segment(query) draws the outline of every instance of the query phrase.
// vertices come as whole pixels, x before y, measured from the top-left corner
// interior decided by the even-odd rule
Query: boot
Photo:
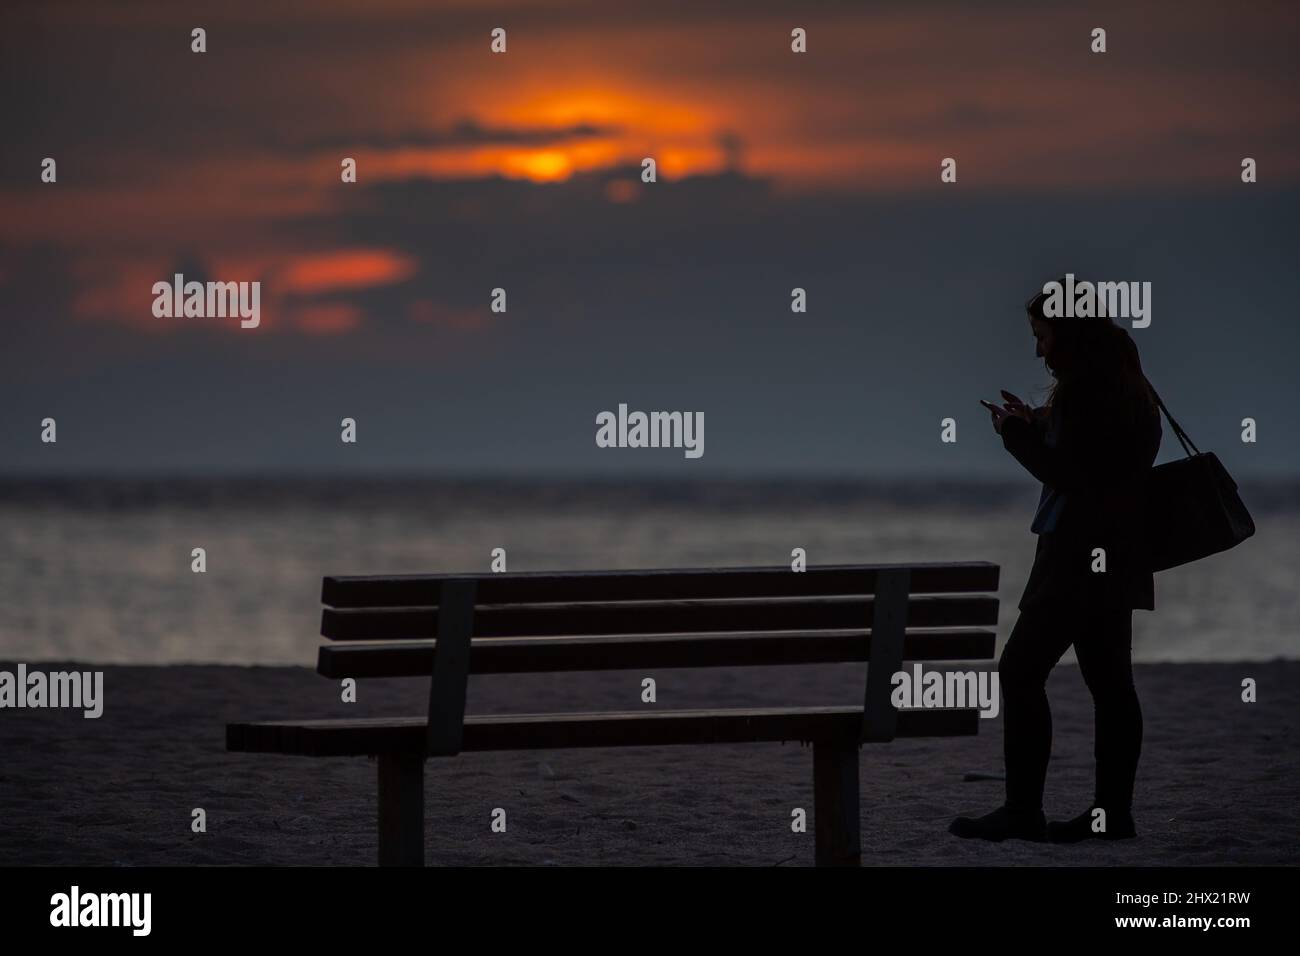
[[[1118,840],[1136,838],[1135,823],[1130,811],[1106,811],[1106,830],[1099,832],[1093,832],[1093,812],[1096,807],[1090,807],[1087,811],[1067,821],[1054,821],[1047,824],[1047,839],[1054,843],[1076,843],[1091,839]]]
[[[1027,812],[1011,811],[1005,805],[988,814],[977,818],[957,817],[950,826],[949,832],[963,839],[981,839],[998,842],[1011,838],[1022,839],[1034,842],[1043,842],[1046,838],[1046,821],[1042,811]]]

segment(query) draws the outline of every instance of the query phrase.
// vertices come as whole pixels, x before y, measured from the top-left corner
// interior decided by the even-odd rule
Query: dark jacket
[[[1096,606],[1154,609],[1154,589],[1144,511],[1145,484],[1158,451],[1161,435],[1159,412],[1152,408],[1133,406],[1108,379],[1072,382],[1053,403],[1048,420],[1034,423],[1010,417],[1002,425],[1003,445],[1044,487],[1033,528],[1039,535],[1034,562],[1019,606],[1021,610],[1046,602],[1067,606]],[[1097,547],[1105,551],[1105,572],[1092,571]]]

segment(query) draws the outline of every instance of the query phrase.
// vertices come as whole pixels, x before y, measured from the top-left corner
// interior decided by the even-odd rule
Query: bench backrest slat
[[[568,637],[539,640],[527,638],[474,638],[470,651],[470,672],[476,674],[533,673],[657,668],[726,667],[813,664],[868,661],[873,636],[861,630],[806,633]],[[331,679],[430,676],[436,659],[436,642],[407,641],[398,643],[332,644],[319,648],[318,673]],[[911,630],[904,637],[903,658],[912,661],[989,659],[994,655],[995,631],[968,628],[943,630]]]
[[[874,598],[818,598],[766,601],[638,602],[496,606],[478,606],[475,616],[474,635],[481,637],[538,637],[595,634],[638,634],[843,629],[860,629],[874,614]],[[438,607],[412,608],[325,609],[322,613],[322,636],[337,640],[413,640],[435,638],[438,634]],[[906,624],[910,627],[977,626],[997,624],[998,602],[995,596],[927,596],[908,599]]]
[[[524,603],[637,601],[798,597],[873,594],[877,573],[900,565],[814,565],[799,573],[784,565],[769,567],[571,572],[520,572],[474,575],[327,576],[322,583],[322,604],[337,608],[436,606],[442,581],[471,578],[477,582],[479,604],[491,605]],[[984,562],[908,564],[911,594],[994,592],[998,589],[998,565]]]

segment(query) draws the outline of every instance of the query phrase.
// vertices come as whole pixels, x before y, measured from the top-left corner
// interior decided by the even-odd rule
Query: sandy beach
[[[427,685],[420,680],[362,682],[357,704],[341,703],[338,685],[303,667],[104,667],[104,716],[85,720],[78,711],[6,710],[0,713],[0,864],[136,866],[145,865],[372,865],[375,861],[375,764],[364,758],[313,759],[225,753],[224,725],[239,720],[423,714]],[[979,737],[905,741],[864,747],[860,766],[864,862],[875,865],[1173,865],[1294,864],[1300,861],[1300,661],[1232,664],[1146,664],[1135,667],[1146,727],[1136,804],[1139,840],[1063,847],[1012,842],[996,845],[956,840],[944,831],[952,815],[990,810],[1001,801],[1001,782],[963,780],[966,772],[1001,773],[1001,717],[983,721]],[[813,835],[791,833],[791,810],[812,807],[811,750],[792,744],[473,754],[426,764],[426,859],[435,865],[812,865]],[[658,673],[658,708],[776,703],[844,703],[860,697],[861,676],[853,666]],[[624,708],[637,702],[640,674],[602,674],[471,678],[470,711],[483,713]],[[1070,816],[1086,807],[1092,785],[1091,702],[1076,667],[1061,665],[1049,685],[1057,734],[1046,793],[1048,817]],[[1243,704],[1239,687],[1246,676],[1258,682],[1258,703]],[[490,832],[491,813],[506,809],[507,832]],[[207,833],[191,832],[193,809],[205,809]],[[46,671],[90,666],[49,663]]]

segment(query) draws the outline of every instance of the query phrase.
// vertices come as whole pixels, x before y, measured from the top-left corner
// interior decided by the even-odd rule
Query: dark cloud
[[[25,316],[0,357],[0,375],[10,385],[0,435],[9,469],[404,469],[568,473],[681,469],[679,459],[606,455],[594,447],[594,415],[617,405],[704,410],[709,427],[704,468],[761,473],[998,473],[1006,468],[975,402],[1004,386],[1023,393],[1046,383],[1020,310],[1029,289],[1060,272],[1153,281],[1154,325],[1138,334],[1147,370],[1198,442],[1219,452],[1236,474],[1296,472],[1300,453],[1277,413],[1300,405],[1294,366],[1300,346],[1292,305],[1300,289],[1293,267],[1299,194],[1275,190],[1188,199],[1178,194],[1056,197],[1002,196],[909,198],[784,197],[736,174],[649,185],[637,203],[611,204],[603,194],[611,175],[635,176],[631,168],[543,186],[504,180],[453,182],[421,180],[373,185],[328,223],[337,235],[392,248],[419,260],[418,273],[402,284],[324,298],[355,303],[365,316],[358,330],[331,338],[286,334],[268,316],[265,336],[196,323],[162,335],[60,318],[59,294],[69,280],[55,251],[20,260],[0,290],[4,314]],[[335,425],[344,414],[364,422],[364,456],[340,452]],[[34,440],[34,421],[58,412],[61,444],[53,454]],[[449,314],[478,314],[478,326],[423,320],[410,309],[419,300]],[[960,457],[937,442],[938,421],[949,414],[959,420]],[[1249,415],[1268,425],[1258,446],[1241,445],[1238,422]],[[497,285],[508,289],[509,313],[489,315],[488,295]],[[792,287],[808,289],[809,313],[789,312]]]
[[[290,149],[315,149],[345,147],[382,149],[415,148],[439,148],[500,145],[539,146],[621,135],[624,131],[621,126],[583,123],[551,127],[506,127],[485,125],[466,117],[447,129],[412,130],[389,135],[367,134],[351,137],[333,136],[316,138],[309,141],[294,141],[290,135],[281,135],[281,146]]]
[[[1289,7],[1188,3],[1174,16],[1115,2],[1082,10],[1031,3],[948,4],[628,3],[294,3],[279,4],[15,4],[0,35],[0,83],[9,96],[0,190],[23,203],[30,241],[9,215],[0,254],[0,471],[496,470],[517,473],[720,470],[754,473],[1011,473],[975,401],[1005,386],[1023,394],[1046,382],[1020,314],[1029,291],[1060,272],[1153,282],[1155,318],[1139,339],[1147,369],[1196,439],[1221,454],[1235,473],[1300,472],[1300,450],[1282,413],[1300,405],[1295,165],[1300,129],[1294,120],[1296,18]],[[250,332],[194,321],[158,326],[88,317],[78,306],[89,267],[131,252],[200,280],[231,255],[301,257],[336,249],[379,250],[415,263],[400,281],[266,298],[263,328]],[[658,138],[657,147],[714,149],[725,171],[645,184],[629,161],[551,182],[441,173],[339,186],[336,161],[318,169],[303,154],[347,145],[383,151],[568,146],[618,136]],[[603,76],[583,77],[582,41],[592,61],[638,60],[621,92],[647,91],[626,121],[498,122],[489,108],[545,89],[486,74],[460,75],[456,56],[500,22],[512,28],[512,55],[600,98]],[[594,415],[625,400],[635,407],[706,411],[705,460],[608,454],[594,448]],[[285,311],[307,304],[355,309],[355,329],[307,335]],[[792,68],[781,42],[795,15],[811,25],[814,49],[834,50]],[[657,132],[655,120],[696,91],[717,113],[683,111],[688,135]],[[129,181],[142,225],[119,207],[98,223],[94,195],[110,196]],[[1097,61],[1079,43],[1097,16],[1109,26],[1113,53]],[[34,180],[41,156],[59,156],[62,206]],[[961,185],[940,187],[936,162],[950,148],[962,157]],[[248,216],[232,225],[188,201],[215,195]],[[905,192],[872,175],[901,165],[927,169]],[[340,448],[336,424],[346,414],[361,421],[361,445]],[[1262,180],[1249,188],[1235,179],[1240,155],[1258,155]],[[207,58],[188,53],[188,28],[211,24]],[[804,149],[817,193],[788,189]],[[60,418],[58,447],[40,445],[37,423],[48,414]],[[944,416],[958,418],[960,454],[936,440]],[[322,184],[301,203],[275,204],[314,176]],[[649,28],[683,37],[670,51],[646,43]],[[1242,446],[1239,421],[1257,417],[1261,442]],[[809,312],[790,313],[790,289],[807,289]],[[488,296],[507,288],[509,312],[490,314]],[[1075,177],[1102,167],[1111,178],[1084,188]],[[69,236],[40,228],[59,211]],[[1045,168],[1054,176],[1029,184],[1016,176]],[[668,83],[678,86],[662,105],[651,95]],[[1179,174],[1208,169],[1194,189]],[[833,182],[818,164],[839,162]]]

